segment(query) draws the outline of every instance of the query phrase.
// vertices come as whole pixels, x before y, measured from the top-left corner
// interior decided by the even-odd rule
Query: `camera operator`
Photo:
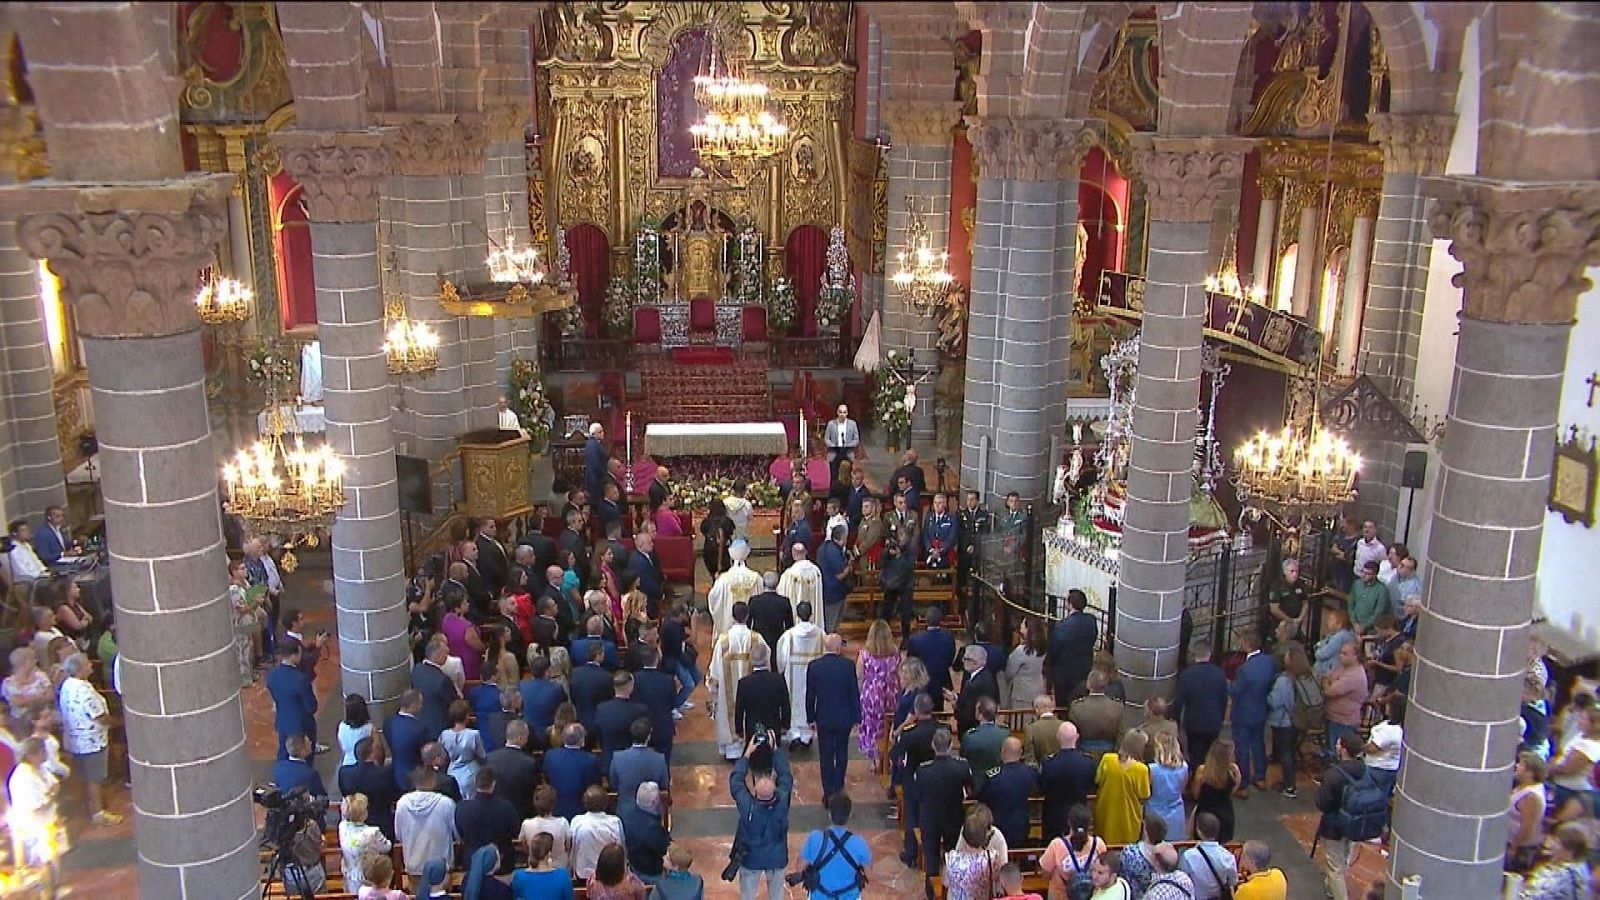
[[[806,864],[805,868],[785,879],[792,885],[803,885],[811,897],[820,900],[858,900],[867,881],[866,869],[871,865],[871,850],[865,839],[848,831],[846,827],[853,808],[852,800],[844,791],[838,791],[829,799],[828,806],[831,827],[815,831],[809,834],[801,852],[801,858]]]
[[[781,900],[783,896],[793,775],[785,753],[776,744],[776,733],[768,730],[751,737],[730,778],[730,792],[738,810],[739,819],[729,863],[721,875],[726,882],[738,878],[741,900],[757,900],[764,877],[768,900]],[[751,775],[752,759],[758,752],[771,755],[772,769]]]

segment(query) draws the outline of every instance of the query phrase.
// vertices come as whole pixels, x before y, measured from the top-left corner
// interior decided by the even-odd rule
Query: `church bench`
[[[1033,847],[1029,848],[1009,848],[1007,856],[1009,862],[1016,863],[1023,872],[1023,891],[1048,896],[1050,879],[1039,867],[1039,862],[1047,848]],[[930,879],[933,889],[933,896],[942,900],[948,896],[940,876],[935,876]],[[1242,854],[1243,843],[1231,841],[1223,846],[1237,858]],[[1197,841],[1178,841],[1171,844],[1181,853],[1196,845]],[[1107,851],[1125,851],[1129,845],[1107,845]]]

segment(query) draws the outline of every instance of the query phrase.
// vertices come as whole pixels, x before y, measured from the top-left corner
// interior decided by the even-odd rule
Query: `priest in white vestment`
[[[713,619],[716,637],[725,634],[732,624],[731,609],[736,602],[746,602],[762,589],[761,576],[745,565],[751,549],[746,541],[735,540],[728,550],[732,565],[729,570],[719,575],[708,593],[708,607]]]
[[[793,563],[783,573],[777,589],[778,593],[788,599],[796,621],[800,620],[797,610],[800,602],[804,601],[811,602],[813,610],[822,608],[821,572],[817,565],[809,560],[806,545],[796,542],[791,548]]]
[[[810,662],[823,654],[824,631],[812,621],[816,607],[809,601],[800,601],[795,609],[796,624],[780,637],[776,651],[777,669],[784,677],[788,686],[791,703],[790,727],[783,738],[793,748],[798,744],[811,745],[814,739],[814,727],[808,722],[806,709],[807,671]]]
[[[724,507],[734,527],[734,541],[748,541],[751,520],[755,506],[748,497],[748,487],[742,479],[735,483],[735,490],[723,498]]]
[[[748,604],[741,600],[732,604],[730,612],[731,626],[715,639],[706,679],[709,694],[712,699],[716,741],[723,756],[731,760],[739,758],[745,748],[733,727],[734,701],[739,681],[753,671],[751,657],[752,649],[757,645],[765,646],[763,639],[748,627]]]

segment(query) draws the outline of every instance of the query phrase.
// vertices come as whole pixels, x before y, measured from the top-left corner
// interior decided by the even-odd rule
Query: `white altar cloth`
[[[303,405],[296,407],[289,404],[284,404],[279,407],[286,433],[323,433],[326,429],[325,411],[321,405]],[[264,409],[258,415],[258,430],[260,434],[266,435],[270,429],[268,418],[271,413],[271,409]]]
[[[779,456],[786,452],[788,445],[787,433],[781,422],[756,422],[752,423],[650,423],[645,430],[645,451],[655,457],[724,455],[735,456]]]

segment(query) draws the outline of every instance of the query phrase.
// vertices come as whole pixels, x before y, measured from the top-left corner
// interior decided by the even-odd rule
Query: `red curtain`
[[[281,171],[269,179],[269,197],[272,203],[276,228],[274,236],[277,252],[280,313],[282,327],[288,330],[317,324],[316,300],[311,241],[308,218],[302,205],[300,185],[289,175]]]
[[[814,310],[826,265],[827,233],[816,225],[802,225],[792,231],[785,245],[786,274],[795,288],[798,334],[807,337],[816,337]]]
[[[566,229],[566,244],[570,255],[572,275],[585,321],[585,334],[590,337],[596,337],[609,275],[609,246],[604,232],[593,224],[581,223]]]

